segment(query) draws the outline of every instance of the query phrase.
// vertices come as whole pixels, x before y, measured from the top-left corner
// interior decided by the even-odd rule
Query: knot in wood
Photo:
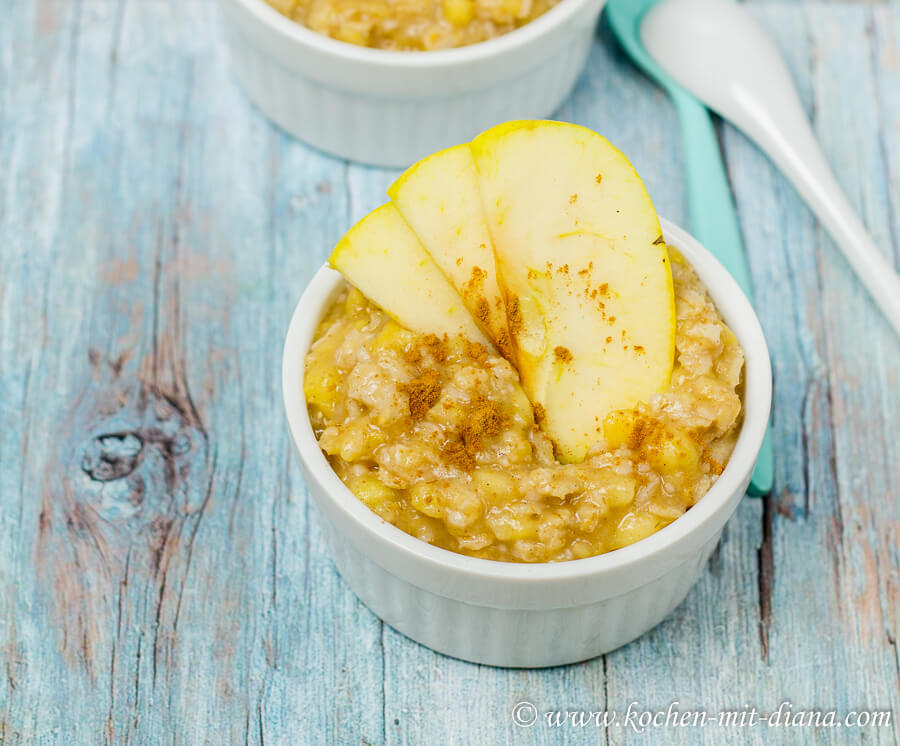
[[[125,432],[97,436],[88,443],[82,462],[82,470],[93,480],[101,482],[113,481],[127,476],[133,472],[139,461],[144,443],[142,438],[134,432]]]

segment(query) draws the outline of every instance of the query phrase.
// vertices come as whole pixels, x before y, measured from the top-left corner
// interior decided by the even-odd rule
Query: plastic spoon
[[[841,190],[818,145],[783,60],[769,35],[742,6],[723,0],[663,0],[647,11],[641,23],[641,38],[646,49],[666,72],[711,108],[743,130],[779,166],[834,239],[848,261],[898,334],[900,334],[900,277],[874,243]]]
[[[707,109],[666,74],[645,50],[639,36],[639,27],[644,13],[659,0],[610,0],[607,9],[608,18],[616,36],[632,60],[667,91],[680,117],[689,208],[692,232],[720,261],[736,280],[749,299],[753,297],[752,286],[736,213],[715,130]],[[774,471],[772,446],[767,432],[751,481],[749,492],[754,495],[763,495],[771,492]]]

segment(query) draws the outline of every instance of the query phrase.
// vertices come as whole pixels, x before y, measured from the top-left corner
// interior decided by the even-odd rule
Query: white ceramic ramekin
[[[384,522],[355,497],[336,475],[316,443],[303,397],[304,360],[319,321],[341,285],[341,275],[326,267],[318,271],[300,300],[287,333],[283,359],[283,391],[288,421],[309,491],[321,513],[325,537],[342,576],[367,606],[393,627],[422,644],[455,657],[498,666],[535,667],[556,665],[587,659],[619,647],[655,626],[684,599],[713,551],[724,526],[746,491],[768,421],[772,392],[769,353],[758,319],[739,287],[717,260],[683,229],[662,220],[665,236],[692,264],[745,351],[745,416],[739,439],[727,467],[712,488],[694,507],[667,527],[634,545],[600,556],[560,563],[520,564],[476,559],[431,546]]]
[[[248,95],[275,123],[303,141],[336,156],[375,165],[404,167],[432,152],[468,139],[499,122],[517,119],[543,119],[552,114],[567,97],[586,61],[603,0],[564,0],[542,16],[509,34],[468,47],[430,52],[396,52],[358,47],[315,33],[279,14],[262,0],[221,0],[224,29],[234,71]]]

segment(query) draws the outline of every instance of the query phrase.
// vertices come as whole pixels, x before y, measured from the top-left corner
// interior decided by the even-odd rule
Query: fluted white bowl
[[[341,287],[342,276],[325,266],[313,278],[296,307],[285,341],[283,357],[283,393],[288,421],[308,490],[320,512],[326,540],[340,573],[365,604],[388,624],[420,643],[455,657],[496,666],[527,667],[551,666],[588,659],[621,646],[655,626],[682,601],[699,576],[748,485],[768,421],[772,395],[771,370],[766,342],[754,310],[736,283],[714,257],[684,230],[662,219],[666,241],[678,248],[694,268],[745,351],[744,422],[731,459],[711,490],[685,514],[660,531],[628,547],[595,557],[558,563],[524,564],[477,559],[432,546],[411,536],[379,518],[354,496],[335,474],[318,445],[311,426],[303,394],[304,361],[318,324]]]
[[[569,94],[587,58],[597,19],[606,0],[564,0],[537,19],[509,33],[481,43],[454,49],[424,52],[399,52],[365,48],[331,39],[284,17],[262,0],[221,0],[223,26],[234,72],[251,100],[276,124],[303,141],[330,154],[373,165],[403,167],[436,150],[462,142],[500,122],[517,119],[548,118]]]

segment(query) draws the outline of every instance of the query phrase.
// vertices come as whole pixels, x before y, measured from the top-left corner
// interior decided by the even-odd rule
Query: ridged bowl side
[[[374,96],[327,86],[299,72],[288,69],[264,49],[260,49],[237,26],[226,12],[223,19],[232,67],[243,89],[254,104],[277,125],[302,141],[335,156],[378,166],[404,167],[434,151],[469,140],[480,132],[502,121],[521,118],[545,118],[551,115],[569,95],[586,61],[593,35],[593,25],[574,28],[570,42],[550,57],[511,78],[485,86],[473,79],[469,88],[440,95],[440,71],[435,72],[435,96],[425,98]]]
[[[341,575],[363,602],[379,617],[404,635],[439,652],[468,661],[501,667],[545,667],[583,661],[613,650],[635,639],[657,625],[681,603],[698,578],[719,539],[718,535],[690,559],[656,580],[623,595],[600,602],[576,607],[541,610],[507,609],[473,605],[440,596],[415,586],[385,571],[351,544],[341,539],[329,521],[323,517],[324,536]]]

